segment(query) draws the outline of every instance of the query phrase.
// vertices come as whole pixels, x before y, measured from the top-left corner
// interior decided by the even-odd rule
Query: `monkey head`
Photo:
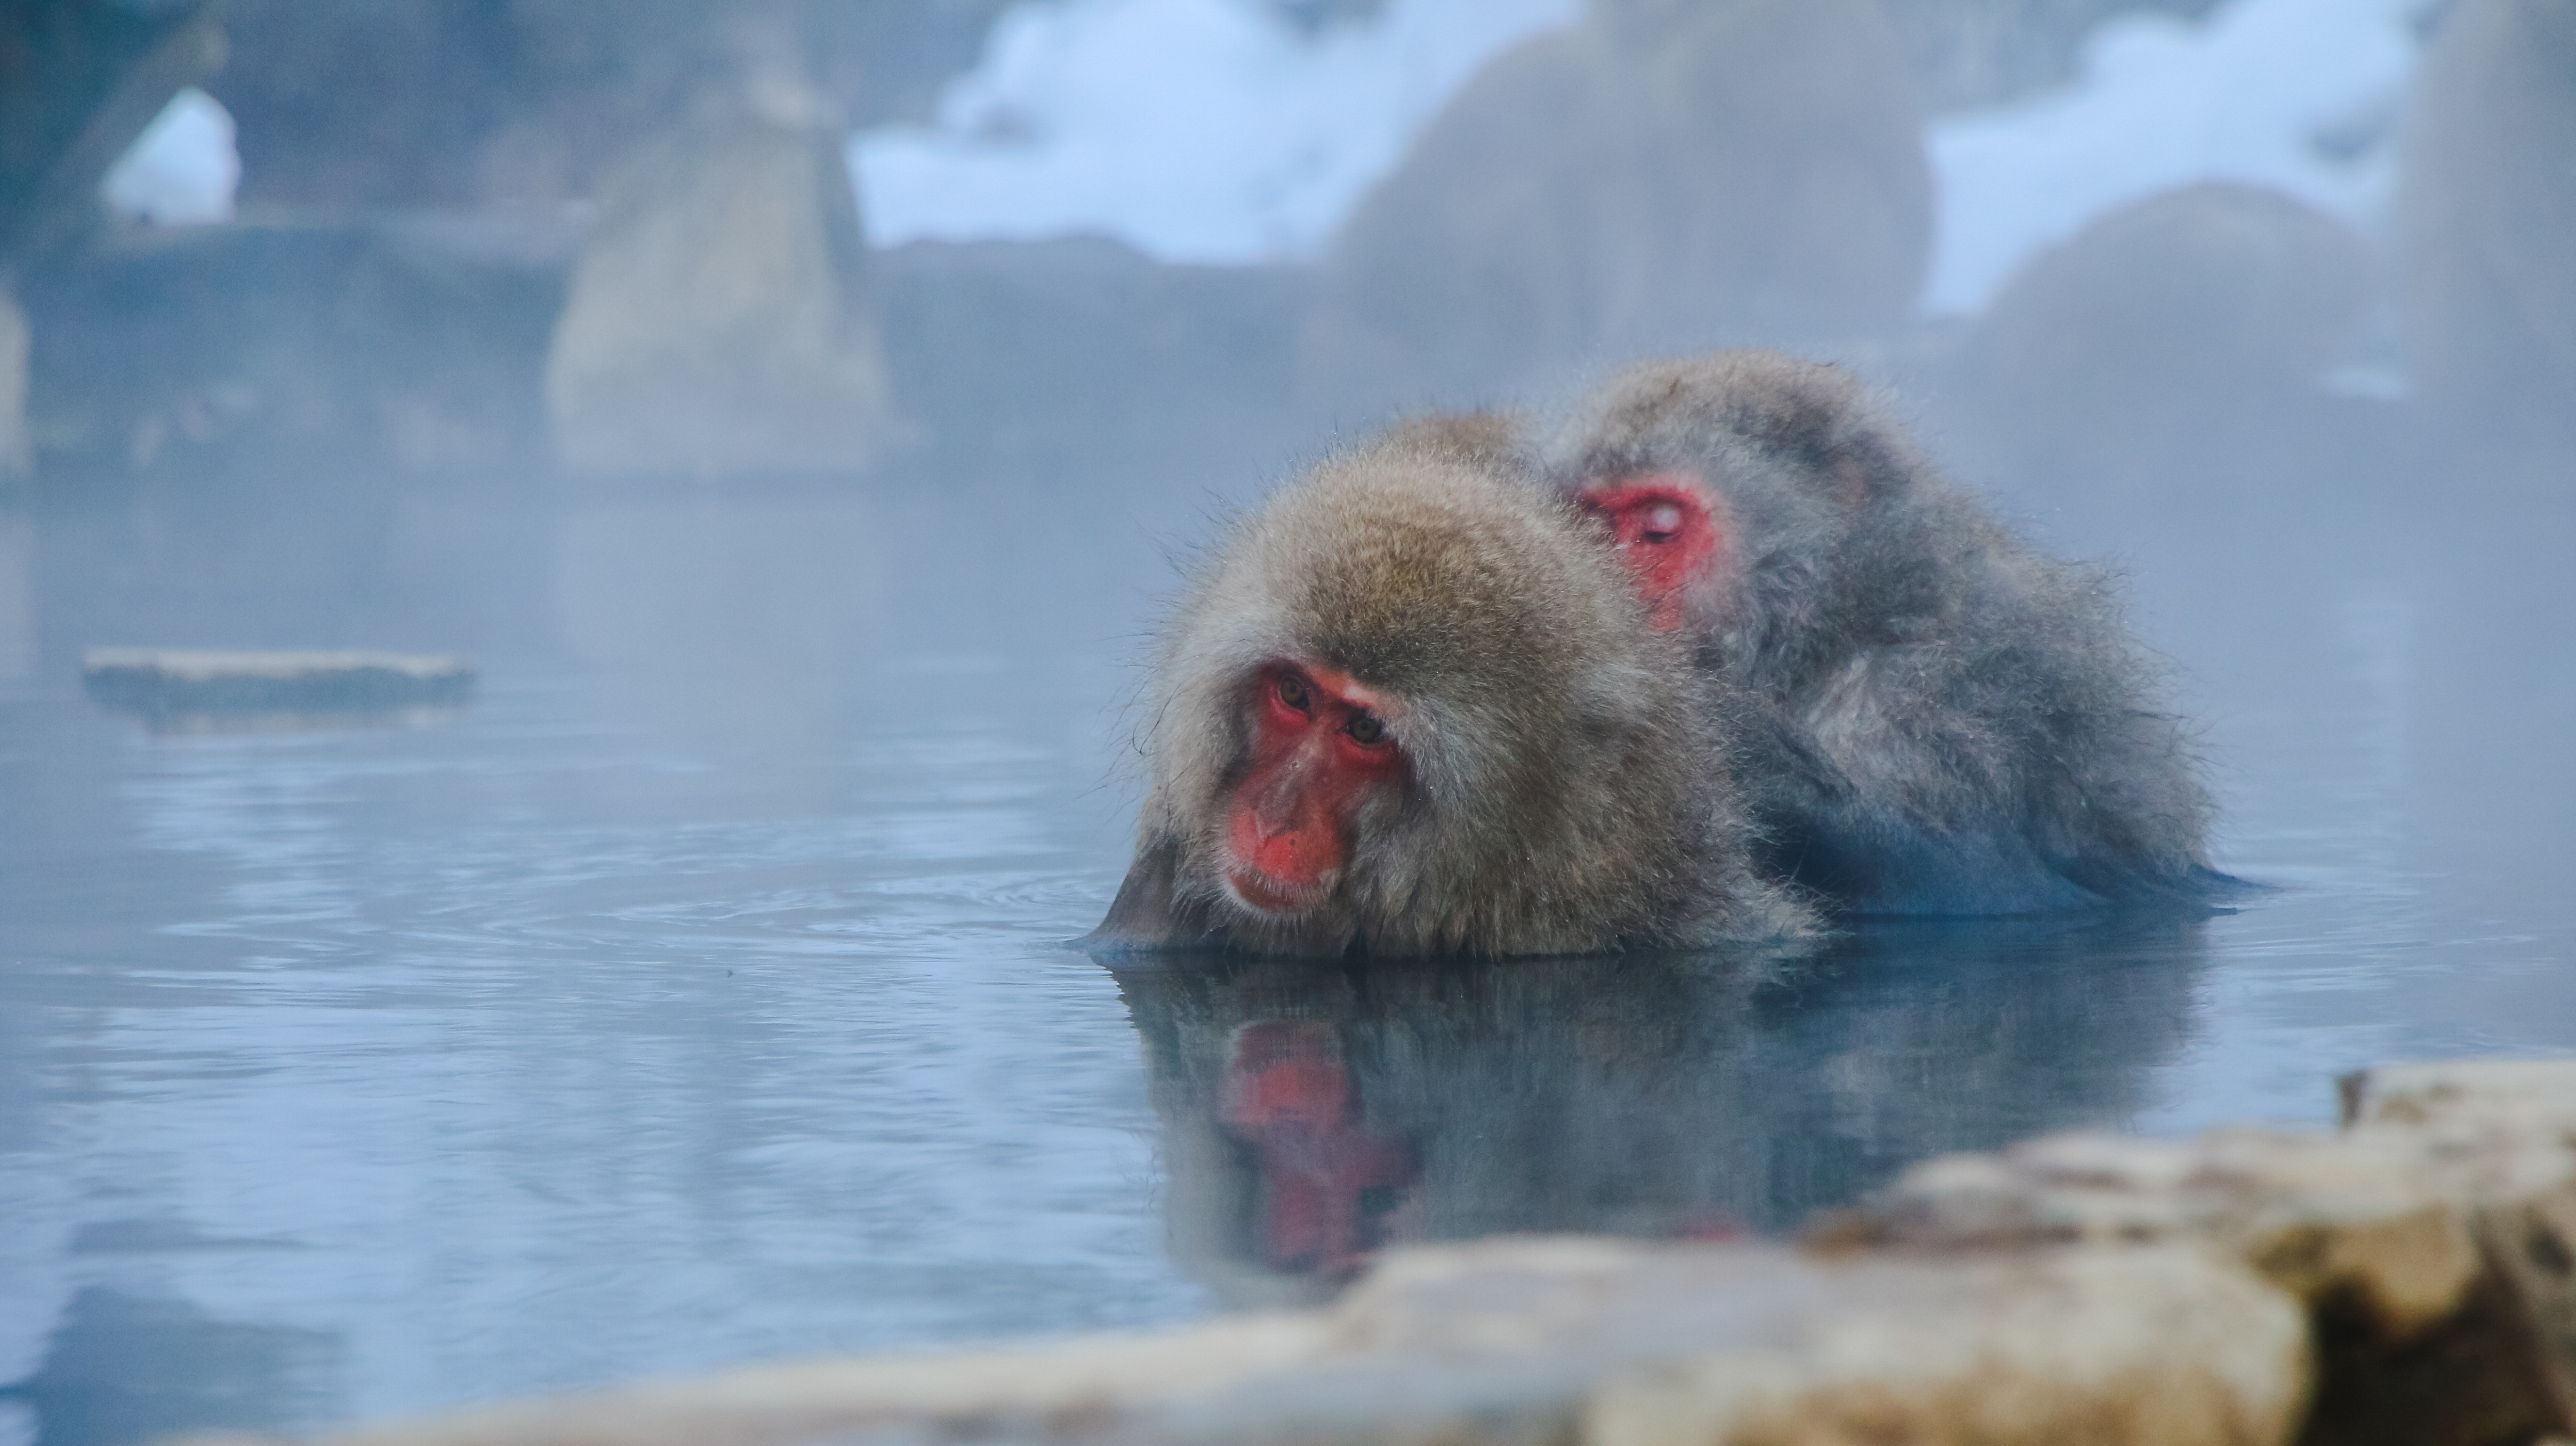
[[[1856,379],[1838,369],[1756,350],[1645,363],[1619,376],[1572,421],[1546,460],[1559,489],[1601,527],[1626,569],[1654,627],[1698,641],[1759,648],[1777,645],[1847,590],[1855,554],[1868,551],[1874,527],[1903,499],[1921,465],[1898,429],[1885,422]]]
[[[1640,609],[1598,538],[1571,508],[1515,475],[1414,431],[1329,461],[1238,527],[1208,564],[1165,639],[1147,744],[1153,774],[1136,867],[1097,940],[1107,944],[1218,943],[1268,952],[1397,954],[1579,952],[1619,943],[1775,932],[1798,911],[1746,874],[1725,762],[1699,679],[1673,640],[1641,625]]]

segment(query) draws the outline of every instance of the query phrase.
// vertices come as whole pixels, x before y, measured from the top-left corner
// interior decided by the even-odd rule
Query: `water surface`
[[[2026,508],[2053,544],[2126,560],[2142,629],[2177,662],[2228,809],[2220,862],[2273,887],[2230,915],[1876,927],[1795,956],[1691,956],[1368,969],[1233,961],[1096,962],[1071,947],[1116,887],[1135,798],[1121,765],[1137,640],[1206,499],[1179,487],[1112,508],[1029,492],[901,503],[802,493],[561,505],[430,495],[334,511],[211,494],[121,499],[15,518],[26,676],[0,696],[0,1373],[0,1443],[105,1446],[194,1425],[304,1427],[787,1355],[1183,1321],[1223,1308],[1317,1298],[1380,1242],[1550,1228],[1710,1236],[1785,1228],[1925,1155],[2073,1125],[2170,1132],[2238,1118],[2325,1122],[2332,1072],[2396,1056],[2561,1050],[2576,1042],[2571,853],[2576,686],[2562,503],[2432,513],[2430,480],[2375,496]],[[158,736],[82,702],[71,677],[82,644],[469,646],[489,664],[481,702],[426,727]]]

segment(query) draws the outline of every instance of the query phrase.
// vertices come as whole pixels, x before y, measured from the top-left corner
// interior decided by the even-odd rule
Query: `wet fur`
[[[2202,841],[2212,810],[2180,721],[2162,707],[2160,669],[2127,633],[2108,574],[2036,555],[1923,458],[1884,408],[1845,372],[1764,352],[1725,352],[1634,367],[1589,402],[1548,449],[1548,472],[1568,495],[1594,480],[1678,469],[1702,477],[1730,509],[1726,582],[1694,598],[1683,627],[1703,668],[1741,685],[1756,712],[1742,777],[1774,870],[1857,913],[2022,914],[2140,899],[2195,899],[2228,882],[2205,866]]]
[[[1571,509],[1495,464],[1486,443],[1507,433],[1483,428],[1421,427],[1327,462],[1236,528],[1201,571],[1162,641],[1146,741],[1151,777],[1135,865],[1093,944],[1130,948],[1219,944],[1268,953],[1389,955],[1575,953],[1629,944],[1684,945],[1803,932],[1812,921],[1788,892],[1757,879],[1719,740],[1732,709],[1669,640],[1650,633],[1605,547]],[[1230,795],[1248,768],[1253,679],[1265,662],[1310,658],[1400,700],[1386,721],[1408,759],[1401,783],[1362,807],[1346,866],[1324,903],[1293,922],[1266,921],[1230,903],[1219,884]]]

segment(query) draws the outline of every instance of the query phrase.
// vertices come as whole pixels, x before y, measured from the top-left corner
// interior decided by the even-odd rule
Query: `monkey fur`
[[[1112,949],[1215,947],[1312,956],[1516,955],[1781,937],[1807,931],[1813,919],[1792,891],[1762,881],[1751,868],[1749,833],[1726,768],[1724,683],[1693,668],[1674,640],[1646,629],[1626,578],[1577,512],[1489,458],[1494,426],[1410,428],[1327,461],[1234,528],[1201,570],[1162,639],[1145,740],[1151,776],[1135,863],[1091,945]],[[1250,771],[1259,679],[1281,660],[1338,671],[1395,702],[1386,721],[1404,766],[1349,818],[1345,861],[1321,901],[1291,918],[1254,911],[1227,892],[1228,814]]]
[[[2015,915],[2130,901],[2202,899],[2234,883],[2205,865],[2202,839],[2212,810],[2181,722],[2162,706],[2160,669],[2127,632],[2107,574],[2036,555],[1918,453],[1896,420],[1846,372],[1772,353],[1745,350],[1640,364],[1613,379],[1549,443],[1543,464],[1561,493],[1665,473],[1695,478],[1718,497],[1720,552],[1685,598],[1675,632],[1751,700],[1741,776],[1768,869],[1854,914]]]

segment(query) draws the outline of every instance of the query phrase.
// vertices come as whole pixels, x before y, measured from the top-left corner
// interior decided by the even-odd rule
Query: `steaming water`
[[[0,699],[0,1371],[0,1442],[79,1446],[204,1425],[309,1426],[786,1355],[1182,1321],[1231,1305],[1311,1297],[1373,1241],[1566,1226],[1657,1233],[1781,1228],[1926,1153],[2072,1125],[2171,1131],[2248,1116],[2323,1124],[2334,1071],[2396,1056],[2564,1049],[2576,1036],[2567,824],[2576,797],[2562,505],[2436,519],[2403,487],[2379,502],[2322,489],[2268,511],[2206,477],[2208,493],[2034,516],[2061,546],[2128,557],[2143,628],[2183,665],[2230,810],[2222,861],[2279,888],[2208,922],[1943,925],[1869,932],[1798,960],[1665,959],[1374,973],[1253,967],[1107,969],[1062,943],[1092,925],[1117,882],[1132,796],[1115,772],[1126,658],[1168,573],[1137,513],[1019,495],[939,499],[928,516],[817,498],[657,502],[548,515],[470,500],[337,521],[311,502],[145,502],[35,518],[16,590],[38,670]],[[69,661],[81,642],[471,644],[491,663],[485,697],[462,717],[409,728],[154,737],[77,699]],[[1244,1093],[1267,1060],[1357,1096],[1304,1178]],[[172,531],[194,538],[195,573],[152,550]]]

